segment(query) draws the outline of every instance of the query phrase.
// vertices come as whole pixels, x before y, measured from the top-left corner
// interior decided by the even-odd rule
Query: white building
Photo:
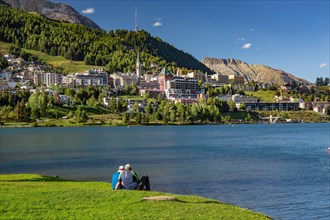
[[[134,73],[114,73],[116,74],[111,74],[110,76],[113,80],[113,87],[117,88],[120,87],[124,87],[126,85],[130,85],[131,83],[136,84],[138,83],[138,76]]]
[[[96,73],[90,73],[82,74],[78,73],[74,75],[71,75],[63,76],[62,83],[70,87],[78,87],[82,86],[83,87],[91,85],[100,86],[105,86],[109,85],[109,83],[108,74],[105,72],[98,72]]]
[[[226,84],[228,82],[228,78],[230,78],[226,75],[218,74],[213,74],[212,76],[211,74],[211,79],[215,80],[216,82],[222,84]]]

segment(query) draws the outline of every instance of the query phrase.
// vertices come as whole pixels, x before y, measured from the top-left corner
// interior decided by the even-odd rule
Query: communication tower
[[[137,8],[135,8],[135,32],[139,31],[138,30],[138,17]]]

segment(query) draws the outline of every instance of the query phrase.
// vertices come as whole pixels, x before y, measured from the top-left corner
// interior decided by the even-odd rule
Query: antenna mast
[[[138,20],[137,7],[135,9],[135,32],[139,31],[138,30]]]

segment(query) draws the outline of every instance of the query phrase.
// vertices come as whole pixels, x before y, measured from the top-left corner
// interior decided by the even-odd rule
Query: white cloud
[[[326,63],[322,63],[321,65],[320,63],[320,68],[323,68],[327,66],[327,64]]]
[[[251,49],[249,48],[253,45],[251,43],[247,43],[243,45],[241,49]]]
[[[94,8],[87,8],[81,12],[84,14],[94,14],[95,10]]]
[[[162,25],[163,24],[159,21],[157,21],[151,26],[156,27],[158,27]]]
[[[245,41],[245,38],[243,37],[241,38],[236,39],[239,41]]]
[[[254,28],[250,28],[249,31],[252,32],[254,31]]]

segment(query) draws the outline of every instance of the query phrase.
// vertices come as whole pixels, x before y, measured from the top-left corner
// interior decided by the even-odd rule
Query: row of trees
[[[315,85],[318,86],[328,86],[330,83],[330,79],[327,77],[326,76],[323,80],[323,77],[317,77]]]
[[[105,66],[112,72],[116,71],[129,72],[134,71],[138,48],[146,69],[150,68],[151,64],[157,64],[164,67],[166,63],[170,68],[183,67],[190,69],[200,70],[205,72],[210,70],[191,55],[179,50],[158,38],[154,38],[147,32],[142,30],[137,32],[124,30],[109,31],[109,33],[88,28],[82,25],[65,23],[58,22],[48,19],[43,16],[38,16],[15,9],[5,5],[0,5],[0,40],[7,42],[13,43],[19,47],[40,51],[52,55],[61,55],[70,60],[85,61],[85,63],[90,65]]]
[[[102,98],[107,97],[107,89],[99,87],[90,86],[76,90],[69,88],[58,87],[54,88],[58,92],[54,94],[50,94],[44,91],[33,93],[23,90],[17,90],[17,95],[13,95],[9,90],[0,93],[1,121],[14,120],[20,122],[33,122],[41,118],[59,118],[65,116],[69,118],[73,118],[77,123],[84,122],[88,119],[87,113],[83,108],[90,107],[98,109],[103,109]],[[237,111],[235,103],[222,101],[218,98],[214,98],[210,97],[201,103],[190,105],[186,105],[179,103],[176,104],[164,99],[160,96],[156,99],[148,99],[146,106],[143,111],[136,102],[131,111],[127,111],[128,104],[127,100],[119,97],[111,96],[106,112],[121,115],[123,123],[127,123],[132,120],[139,124],[153,121],[155,122],[172,123],[176,122],[185,123],[218,123],[230,120],[228,117],[223,117],[221,113],[232,111]],[[60,94],[72,97],[72,103],[68,102],[63,104],[72,105],[70,114],[66,114],[57,107],[63,105],[60,98]],[[128,87],[126,91],[130,92],[134,91],[134,87]]]
[[[235,103],[222,101],[217,98],[210,98],[206,101],[201,103],[197,103],[190,105],[185,105],[181,103],[174,103],[166,100],[158,101],[148,100],[147,105],[143,112],[137,103],[134,104],[132,111],[128,112],[127,111],[123,112],[122,123],[127,124],[132,123],[140,124],[145,123],[156,122],[156,123],[160,121],[166,124],[171,123],[225,123],[231,120],[230,116],[225,116],[222,114],[231,111],[237,111]],[[251,113],[247,113],[245,121],[252,121]]]

